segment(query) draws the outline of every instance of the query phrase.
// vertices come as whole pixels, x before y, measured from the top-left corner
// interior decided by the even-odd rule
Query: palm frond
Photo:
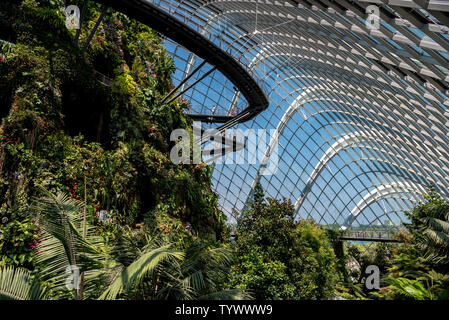
[[[30,274],[28,270],[22,268],[7,267],[3,268],[0,268],[0,300],[41,300],[45,298],[45,290],[40,286],[39,282],[32,279]]]
[[[166,261],[169,257],[173,257],[177,259],[183,259],[184,255],[183,252],[175,250],[170,250],[170,246],[168,245],[155,249],[145,253],[130,265],[123,269],[119,276],[112,282],[101,296],[100,299],[115,299],[123,292],[128,290],[132,287],[141,283],[148,277],[154,275],[157,268],[162,262]]]
[[[213,292],[218,291],[216,280],[220,276],[225,277],[228,270],[226,269],[231,265],[233,258],[230,249],[224,246],[216,247],[210,244],[202,242],[194,242],[186,251],[186,258],[181,267],[181,272],[184,277],[182,281],[183,285],[190,288],[189,291],[196,293],[193,295],[197,297],[209,292]]]
[[[385,281],[396,289],[399,293],[407,297],[410,297],[416,300],[425,300],[431,298],[431,294],[424,286],[420,281],[416,280],[412,280],[405,278],[389,278]]]
[[[424,223],[428,226],[434,230],[446,233],[447,234],[449,234],[449,221],[445,221],[441,219],[430,217],[427,217],[423,218]]]
[[[432,241],[427,243],[427,244],[431,246],[438,246],[449,247],[449,234],[444,233],[436,230],[431,229],[427,229],[422,233],[427,236],[427,238]]]
[[[38,214],[38,220],[42,231],[41,242],[37,248],[37,261],[42,269],[42,279],[47,281],[52,284],[54,289],[63,291],[69,296],[61,295],[62,298],[70,296],[70,292],[66,290],[65,284],[70,273],[70,267],[76,267],[83,274],[84,280],[82,285],[84,293],[88,294],[98,289],[98,283],[102,278],[102,274],[108,273],[105,267],[109,258],[108,253],[104,250],[102,250],[103,244],[101,237],[95,235],[93,228],[89,225],[83,226],[82,204],[68,198],[65,194],[61,193],[54,195],[45,191],[46,196],[35,201],[33,208]],[[84,237],[83,232],[84,227],[86,231]]]

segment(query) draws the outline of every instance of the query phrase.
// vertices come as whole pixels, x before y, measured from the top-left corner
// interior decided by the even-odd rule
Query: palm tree
[[[82,203],[76,201],[61,193],[54,195],[46,191],[46,195],[35,203],[34,208],[38,214],[38,222],[42,231],[41,242],[37,248],[37,260],[40,267],[39,279],[51,285],[50,291],[59,298],[92,299],[115,299],[120,298],[161,299],[247,299],[251,296],[238,290],[220,290],[216,280],[225,277],[227,268],[232,262],[232,255],[228,248],[215,246],[198,241],[194,242],[184,250],[173,249],[174,245],[168,239],[145,234],[146,243],[141,249],[132,244],[131,238],[125,235],[112,247],[106,244],[101,237],[96,235],[93,228],[86,221]],[[24,270],[9,269],[0,269],[0,280],[5,278],[6,288],[8,283],[14,283],[13,288],[18,288],[16,292],[2,294],[0,282],[0,299],[7,297],[11,298],[38,299],[52,297],[49,293],[45,295],[40,291],[36,281],[31,281],[29,273]],[[73,281],[69,271],[79,271],[79,281]],[[67,284],[69,278],[73,286],[72,290],[68,289]]]
[[[123,265],[120,266],[120,272],[115,276],[102,294],[98,299],[116,299],[121,293],[126,293],[132,297],[140,297],[138,298],[153,297],[157,293],[160,281],[161,273],[165,271],[164,262],[168,261],[172,264],[184,258],[184,253],[179,250],[172,250],[170,243],[162,246],[157,246],[157,241],[151,241],[151,237],[146,239],[150,240],[133,262],[127,266]],[[138,290],[149,286],[151,290]]]
[[[449,264],[449,205],[445,208],[437,208],[435,216],[423,218],[424,226],[423,232],[424,238],[422,242],[422,246],[427,253],[428,251],[428,258],[436,264]]]
[[[426,273],[422,272],[420,277],[413,279],[409,279],[402,277],[387,277],[385,281],[387,283],[394,288],[395,288],[396,292],[403,296],[417,300],[449,300],[449,288],[446,287],[449,282],[449,275],[445,275],[432,270]]]
[[[432,296],[431,292],[427,289],[425,287],[421,281],[417,280],[413,280],[405,278],[400,277],[398,278],[389,278],[385,281],[389,284],[401,295],[415,300],[431,300]]]
[[[41,268],[40,275],[42,280],[51,283],[53,291],[58,291],[62,298],[71,298],[73,293],[67,289],[67,281],[71,271],[79,271],[79,280],[74,278],[74,298],[78,300],[95,296],[98,290],[98,286],[117,267],[111,258],[102,238],[96,235],[92,227],[85,220],[82,211],[83,204],[72,199],[62,193],[54,195],[44,190],[46,195],[36,201],[33,207],[37,214],[38,223],[42,232],[41,241],[37,248],[37,261]]]
[[[249,299],[249,295],[238,290],[220,290],[216,280],[225,276],[225,271],[232,261],[229,249],[221,247],[217,248],[210,244],[195,242],[184,250],[170,250],[170,244],[159,246],[160,242],[147,237],[148,244],[131,264],[123,268],[121,274],[108,286],[99,299],[116,299],[120,294],[124,293],[126,297],[142,299],[156,299],[160,300],[169,299],[183,300],[202,299],[220,299],[224,300]]]
[[[159,298],[178,299],[205,299],[228,300],[251,299],[250,295],[239,290],[222,290],[218,284],[217,280],[226,278],[230,267],[233,261],[233,256],[231,250],[225,246],[217,247],[209,243],[198,241],[194,241],[185,251],[185,258],[179,264],[175,264],[173,269],[170,270],[171,276],[175,275],[174,281],[170,282],[172,285],[167,286],[158,293]]]
[[[412,223],[406,225],[408,232],[402,236],[404,243],[403,250],[396,256],[385,280],[398,293],[402,296],[420,300],[427,299],[449,299],[449,288],[448,290],[449,278],[448,274],[449,268],[449,201],[441,197],[433,188],[429,188],[427,193],[424,196],[425,201],[418,204],[411,212],[407,214]]]

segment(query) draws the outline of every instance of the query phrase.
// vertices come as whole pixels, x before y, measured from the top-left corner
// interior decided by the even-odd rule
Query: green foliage
[[[337,260],[336,264],[339,276],[341,281],[348,281],[348,274],[346,266],[348,259],[345,254],[344,243],[340,238],[343,235],[344,231],[339,229],[325,229],[330,242],[335,254]]]
[[[43,299],[42,288],[49,288],[44,298],[55,299],[73,298],[78,299],[116,299],[120,298],[133,299],[235,299],[250,297],[239,289],[225,290],[222,283],[228,273],[232,258],[231,251],[226,247],[196,239],[183,243],[182,247],[170,241],[170,237],[152,234],[148,232],[128,232],[124,229],[113,239],[109,241],[98,235],[85,218],[82,205],[62,194],[47,193],[44,197],[37,199],[33,208],[37,213],[42,232],[41,241],[37,248],[37,260],[38,266],[37,277],[32,281],[27,271],[11,268],[0,271],[0,298],[27,299]],[[80,272],[80,287],[71,290],[66,287],[67,275],[66,269],[70,266],[75,266]]]
[[[207,296],[219,298],[243,296],[239,290],[224,291],[225,270],[230,260],[230,254],[219,254],[221,247],[217,241],[224,239],[226,217],[217,207],[218,198],[210,188],[210,169],[205,165],[175,165],[169,159],[171,131],[176,128],[189,128],[192,120],[183,114],[189,103],[180,99],[168,105],[158,103],[173,87],[171,76],[175,70],[173,62],[163,47],[162,37],[146,26],[110,9],[85,52],[74,46],[75,30],[66,29],[61,0],[25,0],[21,1],[1,1],[0,6],[0,27],[14,46],[2,42],[0,68],[0,118],[0,218],[5,223],[0,224],[0,266],[26,267],[39,277],[41,283],[50,288],[48,298],[97,299],[123,270],[148,266],[144,273],[136,273],[109,297],[154,299],[176,297],[190,299]],[[100,14],[101,5],[88,0],[85,21],[80,31],[79,44],[83,44]],[[84,277],[82,291],[72,292],[65,288],[65,267],[77,264]],[[166,246],[187,256],[180,260],[176,253],[158,261],[158,255],[145,255]],[[136,237],[126,250],[127,254],[117,253],[118,240],[123,233]],[[47,216],[39,216],[39,225],[34,225],[32,205]],[[212,247],[192,251],[196,242],[210,241]],[[41,186],[50,191],[43,199]],[[147,238],[141,234],[158,235]],[[38,240],[38,249],[32,250]],[[67,0],[66,5],[77,3]],[[170,292],[161,288],[174,288]]]
[[[27,269],[19,268],[15,268],[11,266],[9,267],[0,267],[0,300],[40,300],[46,297],[46,293],[44,288],[40,286],[40,284],[37,280],[33,279],[30,273]]]
[[[253,206],[254,206],[256,210],[260,210],[262,206],[264,203],[265,199],[263,187],[261,185],[259,181],[258,181],[255,186],[254,189]]]
[[[38,215],[39,223],[42,233],[37,250],[37,261],[40,267],[41,280],[50,282],[52,290],[59,292],[59,298],[72,297],[72,293],[67,290],[66,286],[67,274],[66,270],[68,266],[76,266],[83,278],[82,289],[74,291],[75,300],[84,297],[94,297],[99,289],[99,284],[107,269],[114,270],[115,264],[109,262],[110,258],[103,238],[97,235],[94,228],[87,222],[82,205],[75,200],[61,193],[56,195],[46,192],[45,196],[36,201],[33,208]]]
[[[449,272],[449,201],[444,199],[431,188],[424,197],[424,202],[418,204],[408,215],[411,222],[405,225],[414,238],[413,243],[419,251],[424,252],[427,263],[434,268],[445,272]]]
[[[267,204],[263,200],[263,194],[257,192],[247,211],[243,212],[237,224],[235,247],[237,258],[237,262],[233,271],[231,284],[236,285],[240,288],[252,291],[257,299],[311,299],[328,298],[333,294],[336,281],[336,260],[325,231],[321,229],[312,222],[303,220],[297,221],[293,219],[293,207],[290,202],[267,199]]]
[[[210,173],[205,165],[176,166],[169,159],[169,152],[173,144],[170,140],[170,133],[175,128],[187,128],[191,122],[182,112],[189,105],[181,99],[169,105],[157,103],[173,86],[171,81],[174,65],[162,45],[162,38],[148,27],[110,9],[82,58],[78,48],[73,47],[75,31],[66,29],[61,9],[62,1],[5,1],[1,2],[2,23],[16,45],[9,47],[0,64],[0,102],[7,107],[1,110],[0,143],[0,217],[20,221],[29,217],[27,205],[39,194],[38,186],[42,185],[49,190],[67,192],[74,200],[85,200],[88,220],[107,234],[116,229],[114,224],[136,226],[152,215],[160,215],[171,221],[178,220],[185,233],[188,225],[192,227],[189,232],[210,238],[223,239],[225,217],[217,208],[217,197],[210,189]],[[81,30],[80,43],[86,40],[92,26],[100,14],[100,5],[88,1],[86,21]],[[113,79],[110,87],[97,80],[94,70]],[[100,210],[107,212],[108,220],[102,223],[97,217]]]
[[[354,262],[358,266],[352,269],[349,273],[350,277],[356,280],[357,284],[361,282],[365,275],[364,272],[369,265],[375,265],[379,267],[381,275],[385,273],[387,269],[390,265],[391,260],[393,257],[394,245],[386,243],[376,243],[367,248],[362,245],[354,244],[349,244],[346,249],[347,251],[346,255],[349,262]]]
[[[436,193],[433,188],[429,188],[423,202],[418,203],[412,211],[406,213],[411,223],[405,223],[403,228],[397,234],[397,238],[402,242],[398,245],[376,244],[367,250],[360,245],[350,245],[345,250],[344,256],[348,278],[340,286],[338,295],[350,299],[364,299],[368,298],[379,299],[415,299],[419,300],[430,299],[448,299],[448,264],[448,257],[449,241],[448,232],[449,202]],[[368,265],[375,265],[380,267],[382,288],[377,292],[367,291],[363,284],[364,278],[364,271]]]
[[[413,298],[415,300],[425,300],[433,298],[430,293],[419,280],[412,280],[405,278],[390,278],[386,281],[395,288],[399,293],[404,295],[404,296]]]
[[[284,263],[280,261],[271,261],[265,258],[263,251],[257,250],[254,251],[240,257],[239,262],[234,271],[233,278],[231,283],[238,286],[238,288],[249,290],[254,293],[257,299],[282,299],[289,295],[292,295],[295,288],[289,281],[289,277]]]
[[[107,288],[105,292],[100,297],[100,299],[115,299],[124,291],[129,291],[134,287],[144,282],[145,279],[149,277],[154,279],[161,275],[158,272],[158,268],[162,263],[170,258],[177,259],[182,259],[184,254],[180,251],[174,251],[169,249],[169,246],[163,246],[152,250],[145,249],[138,259],[122,270],[111,284]],[[156,292],[157,288],[155,288]]]
[[[370,265],[374,265],[378,267],[380,272],[381,286],[383,278],[391,266],[391,264],[397,249],[395,244],[383,243],[372,243],[366,246],[361,244],[353,243],[345,243],[342,248],[343,252],[344,270],[345,277],[341,279],[338,290],[338,295],[346,299],[353,300],[362,300],[377,299],[378,297],[376,292],[372,290],[368,290],[365,285],[366,273],[365,275],[366,268]]]
[[[10,266],[23,267],[30,269],[34,269],[34,258],[33,249],[37,244],[38,235],[36,233],[36,229],[34,223],[28,219],[17,221],[6,222],[6,217],[5,219],[5,223],[0,226],[0,267]]]

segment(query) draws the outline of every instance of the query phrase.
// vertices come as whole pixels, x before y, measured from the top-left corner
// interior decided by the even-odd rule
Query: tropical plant
[[[414,244],[424,255],[428,262],[435,268],[449,272],[449,201],[441,197],[433,188],[429,188],[427,192],[424,196],[424,202],[419,203],[412,211],[408,213],[411,223],[406,225],[408,229],[412,234],[414,238]]]
[[[138,290],[140,286],[144,285],[145,281],[149,281],[153,283],[148,285],[153,289],[153,294],[150,292],[146,292],[145,295],[153,296],[158,291],[159,279],[163,270],[161,267],[163,261],[173,258],[172,262],[176,261],[176,259],[182,259],[184,255],[182,251],[174,250],[170,250],[170,245],[166,245],[158,248],[152,248],[150,244],[143,251],[139,258],[137,259],[128,266],[122,266],[121,271],[103,293],[101,294],[100,299],[115,299],[120,296],[123,292],[129,292],[133,289]]]
[[[42,232],[39,245],[37,247],[37,262],[40,268],[41,279],[50,283],[53,291],[57,291],[62,299],[72,297],[72,292],[66,288],[66,281],[71,268],[76,268],[80,276],[79,288],[75,288],[74,299],[92,298],[98,294],[99,283],[119,266],[114,262],[101,236],[97,235],[94,228],[87,221],[86,212],[82,203],[69,197],[61,192],[55,195],[44,190],[45,195],[37,200],[33,207],[38,216],[38,223]]]
[[[433,188],[429,188],[424,197],[424,201],[417,204],[412,211],[407,213],[411,223],[404,224],[407,230],[400,235],[402,243],[395,253],[385,278],[385,282],[391,285],[381,290],[377,297],[385,299],[407,298],[412,299],[449,299],[449,256],[448,252],[449,246],[449,219],[449,202],[441,197]]]
[[[412,298],[416,300],[423,300],[432,299],[432,295],[430,291],[425,288],[423,284],[419,281],[399,277],[401,278],[389,278],[386,282],[390,284],[394,288],[396,289],[398,293],[406,297]]]
[[[197,240],[178,250],[168,236],[153,235],[147,232],[125,232],[112,244],[105,241],[87,221],[83,204],[61,193],[54,195],[44,190],[45,196],[37,200],[33,206],[38,215],[39,228],[42,232],[37,250],[38,273],[33,276],[50,288],[46,295],[39,295],[37,280],[30,281],[28,271],[20,269],[6,269],[1,271],[6,289],[8,284],[12,285],[9,298],[37,299],[41,298],[110,299],[227,299],[242,299],[251,297],[240,290],[231,289],[225,290],[222,284],[232,260],[231,251],[226,247]],[[79,284],[71,277],[74,267],[79,273]],[[67,287],[67,278],[74,283],[74,291]],[[136,244],[141,236],[142,247]]]
[[[5,223],[0,225],[0,268],[9,265],[13,265],[17,267],[23,267],[32,270],[34,267],[34,258],[33,249],[36,245],[38,236],[35,232],[36,227],[35,227],[34,222],[28,219],[8,221],[4,217]]]
[[[214,244],[196,240],[189,244],[183,249],[173,249],[176,245],[170,241],[170,237],[151,236],[145,233],[145,246],[136,252],[129,252],[129,239],[120,242],[117,248],[122,248],[120,260],[124,262],[121,273],[108,287],[99,299],[115,299],[119,297],[134,299],[173,299],[180,300],[203,299],[222,299],[229,300],[250,298],[250,295],[239,290],[224,288],[223,283],[228,273],[232,260],[232,255],[230,250],[224,246],[218,246]]]
[[[16,268],[12,266],[0,268],[0,300],[40,300],[46,298],[46,293],[45,288],[40,285],[39,281],[33,279],[29,271],[23,268]]]
[[[195,166],[177,165],[170,161],[169,152],[173,144],[169,136],[174,128],[191,128],[191,119],[182,112],[189,106],[186,100],[178,99],[169,105],[158,103],[174,86],[172,80],[175,65],[163,47],[163,38],[149,27],[110,9],[83,54],[74,44],[75,31],[65,27],[61,0],[19,1],[3,0],[0,4],[0,27],[7,39],[14,42],[14,46],[2,42],[0,46],[0,200],[0,266],[27,267],[33,276],[49,287],[47,299],[73,298],[77,299],[114,298],[158,299],[166,298],[197,299],[203,297],[239,297],[239,291],[223,291],[225,274],[231,259],[229,251],[218,242],[225,239],[225,216],[218,208],[218,197],[210,188],[211,171],[204,163]],[[83,23],[79,32],[79,39],[87,39],[102,9],[101,4],[86,0]],[[67,289],[66,281],[75,271],[80,271],[80,286],[75,291]],[[40,184],[52,192],[41,198]],[[130,236],[130,243],[119,238],[122,232]],[[99,81],[99,74],[107,76],[111,81]],[[36,220],[29,207],[33,203],[33,210],[38,213]],[[144,224],[145,232],[138,230]]]

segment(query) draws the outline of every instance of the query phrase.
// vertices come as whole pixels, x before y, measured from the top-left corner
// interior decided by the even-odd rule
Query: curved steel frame
[[[351,214],[344,222],[342,227],[349,227],[355,220],[360,213],[373,202],[376,202],[380,199],[384,198],[385,196],[394,194],[415,192],[420,189],[423,191],[419,186],[415,186],[411,187],[408,185],[401,183],[397,182],[392,184],[379,186],[367,193],[357,204],[351,211]]]

